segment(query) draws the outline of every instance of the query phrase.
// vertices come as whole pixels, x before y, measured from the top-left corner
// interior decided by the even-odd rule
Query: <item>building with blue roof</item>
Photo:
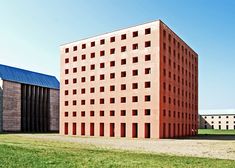
[[[0,132],[57,132],[59,129],[59,91],[60,85],[58,80],[53,76],[31,71],[9,66],[0,64]]]

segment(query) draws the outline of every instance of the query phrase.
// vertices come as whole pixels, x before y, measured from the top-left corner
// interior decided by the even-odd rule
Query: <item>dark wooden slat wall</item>
[[[22,92],[21,99],[21,128],[22,132],[48,132],[49,130],[49,118],[50,102],[49,104],[50,97],[49,93],[50,93],[48,88],[46,88],[35,86],[23,84],[21,86],[21,94]]]

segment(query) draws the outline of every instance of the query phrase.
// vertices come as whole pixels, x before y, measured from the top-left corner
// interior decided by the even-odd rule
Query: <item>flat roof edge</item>
[[[98,37],[104,35],[111,33],[112,33],[123,30],[128,29],[130,28],[139,26],[152,23],[156,22],[160,22],[164,23],[159,19],[156,20],[145,22],[141,24],[135,24],[137,25],[130,26],[123,28],[116,29],[112,31],[110,31],[100,34],[94,35],[84,38],[77,40],[76,40],[69,42],[61,44],[60,47],[64,47],[63,46],[77,42],[78,42],[92,38]]]

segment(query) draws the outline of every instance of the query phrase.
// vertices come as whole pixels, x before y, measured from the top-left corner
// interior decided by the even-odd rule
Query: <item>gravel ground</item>
[[[107,138],[91,137],[93,138],[85,137],[80,137],[64,136],[56,134],[17,134],[20,136],[45,139],[56,141],[70,142],[84,144],[91,144],[97,147],[108,149],[118,149],[134,151],[142,152],[159,153],[174,155],[204,157],[214,158],[235,160],[235,136],[226,138],[219,138],[219,139],[211,137],[196,138],[182,139],[168,139],[160,140],[132,139],[111,138]]]

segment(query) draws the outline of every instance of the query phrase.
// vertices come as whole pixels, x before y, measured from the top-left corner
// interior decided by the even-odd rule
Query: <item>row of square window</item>
[[[151,100],[151,96],[149,95],[145,95],[144,97],[144,101],[146,102],[150,102]],[[138,102],[138,96],[132,96],[132,102]],[[126,103],[127,99],[126,101],[126,97],[121,97],[120,99],[120,103]],[[100,98],[99,100],[99,104],[105,104],[105,100],[104,98]],[[115,102],[115,98],[110,98],[109,102],[110,104],[114,104]],[[95,104],[95,99],[90,99],[90,104],[93,105]],[[82,99],[84,100],[81,100],[81,105],[85,105],[86,104],[86,100]],[[77,105],[77,100],[73,100],[72,103],[72,105]],[[69,101],[65,101],[64,104],[65,106],[69,106]]]
[[[144,83],[144,87],[147,88],[151,88],[151,83],[152,82],[148,81]],[[132,83],[132,89],[138,89],[138,83]],[[126,90],[127,88],[126,89],[126,84],[121,84],[120,89],[121,90]],[[115,91],[115,85],[111,85],[109,90],[111,91]],[[104,92],[105,91],[105,87],[103,86],[100,87],[100,92]],[[81,94],[85,94],[86,93],[86,89],[84,88],[81,89]],[[95,93],[95,88],[93,87],[91,88],[90,89],[90,93]],[[73,95],[76,95],[77,94],[77,90],[75,89],[73,89]],[[69,91],[67,90],[65,90],[64,94],[67,95],[69,95]]]
[[[150,61],[151,60],[151,56],[152,55],[148,54],[146,55],[145,56],[145,61]],[[133,57],[132,59],[132,63],[137,63],[139,61],[138,57]],[[126,59],[121,59],[121,65],[126,65],[126,61],[127,63]],[[81,57],[82,60],[86,59],[86,54],[83,54]],[[74,57],[73,58],[73,62],[77,62],[77,56],[76,56]],[[95,57],[95,53],[91,53],[91,58],[94,58]],[[65,63],[69,63],[69,58],[66,58],[65,61]],[[103,64],[105,63],[101,63],[99,64]],[[114,61],[113,61],[111,62],[116,62]],[[101,67],[104,68],[104,67],[105,66]]]
[[[190,120],[192,118],[193,121],[194,119],[197,120],[197,115],[195,114],[182,113],[184,112],[181,113],[181,118],[184,119],[184,115],[187,120],[188,116]],[[168,117],[171,117],[172,115],[172,113],[170,109],[168,112]],[[167,116],[166,112],[167,113],[165,109],[163,111],[163,116],[166,117]],[[173,111],[173,116],[175,119],[176,115],[176,111]],[[180,118],[180,112],[178,112],[177,117]]]
[[[196,76],[194,80],[192,77],[192,79],[188,79],[188,80],[186,79],[186,80],[182,77],[181,81],[180,81],[180,77],[179,75],[178,78],[178,82],[180,85],[180,82],[182,83],[183,86],[184,84],[190,88],[192,87],[192,89],[197,89],[197,78]],[[167,77],[170,79],[172,78],[172,74],[169,70],[168,75],[168,76],[166,74],[165,68],[163,71],[163,76],[166,77]],[[173,80],[176,81],[176,74],[173,75]],[[191,82],[187,82],[191,80],[192,80],[192,84],[191,86]]]
[[[168,103],[169,105],[172,104],[175,106],[176,105],[178,105],[180,108],[180,105],[183,107],[185,106],[185,108],[190,108],[188,109],[192,108],[193,110],[193,108],[197,109],[197,102],[196,101],[198,100],[195,100],[195,108],[192,102],[192,104],[190,103],[186,103],[188,102],[182,101],[181,104],[179,99],[178,102],[174,97],[173,102],[171,97],[168,97],[168,101],[167,103],[166,96],[163,96],[163,102],[164,104]]]
[[[226,121],[226,124],[228,124],[229,123],[229,121]],[[205,121],[205,124],[207,124],[209,122]],[[211,124],[214,124],[214,121],[211,122]],[[219,124],[221,124],[221,121],[218,121]],[[235,121],[232,122],[235,124]],[[231,121],[230,122],[231,122]]]
[[[184,66],[184,68],[183,66],[181,71],[183,75],[185,70],[186,75],[186,77],[188,72],[190,76],[191,71],[193,74],[193,72],[197,73],[197,68],[195,65],[195,70],[193,65],[192,63],[192,67],[191,69],[189,65],[189,70],[188,68]],[[169,57],[168,62],[169,67],[171,67],[172,63],[171,59]],[[173,68],[176,69],[176,63],[174,60],[173,64]],[[163,63],[166,64],[166,59],[164,55],[163,59]],[[178,70],[180,73],[180,66],[178,63]]]
[[[211,116],[211,119],[214,119],[214,116]],[[234,118],[235,118],[235,114],[234,116],[230,116]],[[206,119],[207,117],[208,116],[203,117]],[[221,118],[221,116],[218,116],[218,118]],[[229,118],[229,116],[226,116],[226,118]],[[216,116],[215,115],[215,117],[216,117]],[[223,117],[223,116],[222,115],[222,117]],[[225,117],[225,116],[224,115],[224,117]]]
[[[151,110],[149,109],[145,109],[144,111],[144,115],[148,116],[151,115]],[[133,109],[132,112],[132,116],[138,116],[138,111],[137,109]],[[120,116],[126,116],[126,112],[127,114],[126,110],[120,110]],[[99,112],[99,116],[103,116],[101,117],[105,116],[105,112],[104,110],[100,110]],[[115,110],[110,110],[109,112],[109,116],[115,116]],[[81,111],[80,115],[81,117],[85,117],[86,115],[86,111]],[[91,110],[93,111],[89,111],[89,116],[95,116],[95,111]],[[75,111],[72,112],[72,117],[77,117],[77,112]],[[69,112],[65,112],[64,115],[65,117],[69,117]]]
[[[197,76],[195,73],[195,75],[190,73],[190,71],[188,76],[188,71],[186,69],[185,71],[186,77],[185,75],[186,79],[188,77],[188,78],[193,80],[197,80]],[[163,74],[166,78],[167,74],[167,71],[164,67],[163,72]],[[168,77],[171,78],[172,77],[172,73],[169,69],[168,73]],[[176,80],[176,74],[174,74],[173,77],[174,80]],[[184,75],[184,68],[182,68],[182,75]],[[180,73],[178,76],[178,80],[180,75]],[[179,70],[178,70],[179,72],[181,71]]]
[[[193,54],[190,53],[190,51],[188,51],[188,49],[182,45],[180,43],[179,41],[178,43],[175,38],[173,38],[173,44],[175,48],[177,42],[177,48],[180,49],[180,45],[181,47],[182,53],[185,53],[187,56],[187,54],[192,57],[193,57]],[[167,36],[166,30],[163,30],[163,40],[165,41],[166,40],[166,36]],[[171,45],[172,40],[172,36],[169,32],[168,36],[168,40]],[[195,59],[196,61],[196,58]]]
[[[185,95],[187,99],[188,95],[189,95],[190,100],[191,98],[191,92],[189,91],[188,93],[187,89],[185,92],[184,90],[183,88],[181,93],[184,98],[184,94]],[[168,90],[170,93],[173,89],[173,93],[176,93],[176,87],[174,86],[172,90],[172,86],[170,83],[168,86]],[[163,82],[163,90],[166,91],[166,84],[167,83]],[[180,88],[178,88],[178,95],[180,95]],[[192,99],[194,99],[194,95],[192,92]],[[195,98],[196,100],[196,96],[195,94]]]
[[[145,35],[151,34],[151,28],[147,28],[146,30],[145,28]],[[110,42],[112,43],[116,41],[116,37],[115,36],[111,36],[113,37],[110,37]],[[132,34],[132,37],[138,37],[138,33],[139,35],[138,31],[134,31]],[[127,39],[127,35],[126,34],[122,34],[121,36],[121,40],[125,40]],[[101,39],[100,41],[100,45],[104,45],[105,43],[105,39]],[[95,41],[93,41],[90,43],[90,47],[95,47]],[[85,43],[81,45],[81,47],[82,49],[86,49],[87,45]],[[73,51],[77,51],[78,49],[78,47],[77,46],[73,46]],[[69,53],[69,48],[65,48],[65,53]]]
[[[171,56],[172,50],[171,46],[169,44],[168,49],[168,54],[167,51],[167,46],[165,42],[163,44],[163,49],[164,53],[169,55],[170,56]],[[193,56],[195,55],[189,55],[190,58],[191,56],[191,60],[196,63],[197,61],[196,57]],[[173,56],[176,57],[176,51],[177,50],[173,49]],[[179,51],[177,51],[178,59],[179,61],[180,59],[180,55]],[[184,57],[182,52],[182,63],[184,63]],[[185,60],[187,65],[187,58]],[[187,57],[187,54],[186,55]]]
[[[133,70],[132,72],[132,76],[138,76],[139,72],[138,74],[138,70]],[[149,68],[145,68],[145,74],[149,74],[151,73],[151,69]],[[115,73],[110,73],[110,79],[114,79],[115,77]],[[100,80],[105,80],[105,74],[101,74],[100,76]],[[121,77],[126,77],[126,71],[122,71],[124,72],[121,72]],[[81,81],[82,83],[86,82],[86,77],[81,77]],[[95,76],[90,76],[90,81],[95,81]],[[77,78],[73,78],[73,82],[74,84],[77,83]],[[65,81],[65,85],[69,84],[69,79],[66,79]]]
[[[226,130],[229,130],[229,125],[226,125]],[[217,129],[221,130],[221,125],[218,125],[219,128]],[[211,125],[211,129],[214,129],[214,125]],[[204,128],[207,129],[207,125],[205,125]],[[233,128],[235,131],[235,124]],[[232,127],[232,126],[231,125],[231,127]]]

